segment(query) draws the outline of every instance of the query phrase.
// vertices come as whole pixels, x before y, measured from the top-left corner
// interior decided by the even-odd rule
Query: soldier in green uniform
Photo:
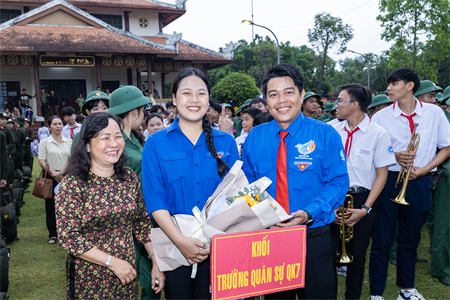
[[[374,97],[373,97],[371,105],[370,104],[369,109],[373,109],[372,113],[373,115],[384,108],[389,106],[394,103],[393,102],[393,101],[389,99],[387,95],[381,94]]]
[[[15,168],[17,171],[17,169],[23,172],[24,153],[26,144],[26,129],[24,128],[25,122],[25,118],[20,115],[14,119],[15,126],[14,124],[14,126],[16,130],[16,147]]]
[[[324,114],[318,119],[325,122],[331,115],[331,113],[330,112],[333,107],[333,103],[329,102],[328,102],[324,104],[324,110],[323,108]]]
[[[324,122],[328,122],[327,123],[335,119],[336,119],[335,112],[336,114],[336,111],[335,102],[331,102],[329,113],[330,111],[330,113],[329,117],[324,120]]]
[[[104,92],[96,90],[92,92],[87,95],[86,99],[81,107],[81,111],[86,117],[92,113],[101,112],[107,112],[109,107],[109,100],[108,96]],[[76,143],[78,140],[81,132],[77,132],[74,136],[72,142],[71,151],[71,155],[75,148]]]
[[[11,128],[7,126],[7,123],[8,117],[6,113],[1,114],[0,125],[0,130],[5,136],[7,145],[8,169],[9,176],[8,177],[8,184],[12,184],[13,182],[14,177],[13,176],[15,168],[14,169],[14,164],[16,148],[16,144],[15,133]]]
[[[442,92],[443,89],[437,86],[432,81],[428,80],[424,80],[420,82],[420,86],[419,88],[414,95],[419,101],[432,104],[436,104],[436,102],[435,97],[437,92]]]
[[[1,131],[0,133],[0,203],[2,203],[3,198],[2,200],[4,190],[7,186],[8,179],[9,175],[8,168],[9,160],[7,152],[7,144],[5,135]]]
[[[433,214],[429,214],[434,218],[428,221],[433,225],[429,228],[431,243],[430,247],[431,257],[431,274],[439,280],[443,284],[450,286],[450,227],[449,229],[450,219],[450,158],[448,158],[442,165],[438,167],[437,175],[439,176],[439,180],[438,185],[433,196]],[[447,106],[444,112],[450,123],[450,86],[445,89],[440,101],[441,103],[445,103]]]
[[[143,120],[144,114],[144,109],[147,104],[151,103],[151,100],[143,95],[141,91],[136,86],[121,86],[110,95],[110,107],[108,112],[118,116],[123,120],[124,126],[122,133],[123,138],[125,142],[124,153],[129,159],[128,165],[135,173],[141,183],[141,169],[144,138],[138,131]],[[160,294],[155,294],[151,287],[152,279],[152,273],[159,271],[154,255],[148,253],[145,247],[134,238],[134,242],[136,250],[136,261],[138,278],[143,288],[142,289],[141,299],[160,299]]]
[[[320,107],[319,103],[321,100],[320,95],[316,94],[311,91],[307,91],[309,92],[306,92],[303,98],[302,107],[302,113],[307,117],[317,119],[314,114],[316,110]]]
[[[31,150],[31,144],[34,140],[35,138],[33,131],[29,128],[31,124],[31,121],[27,118],[25,118],[25,123],[24,127],[26,130],[26,139],[24,151],[24,166],[28,166],[32,171],[33,165],[33,158]]]

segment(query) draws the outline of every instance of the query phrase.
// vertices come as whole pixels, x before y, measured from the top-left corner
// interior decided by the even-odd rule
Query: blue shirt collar
[[[270,131],[270,135],[273,136],[277,135],[280,131],[287,131],[290,135],[295,136],[296,134],[299,130],[304,122],[305,118],[302,112],[300,112],[299,116],[290,124],[286,130],[282,129],[276,121],[276,120],[271,121],[272,125]]]
[[[184,135],[184,134],[180,127],[179,126],[179,118],[175,118],[173,122],[169,127],[165,129],[165,132],[166,136],[171,132],[175,130],[180,131],[178,132]],[[227,134],[217,129],[212,128],[213,137],[220,136]],[[201,143],[205,142],[205,138],[204,133],[202,133],[196,145],[203,144]]]

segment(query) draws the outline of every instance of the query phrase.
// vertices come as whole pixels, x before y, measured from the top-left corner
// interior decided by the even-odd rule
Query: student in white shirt
[[[49,137],[50,135],[49,129],[45,126],[45,122],[41,122],[41,126],[38,130],[38,137],[39,141],[41,141],[45,138]]]
[[[346,245],[348,253],[353,256],[353,262],[347,265],[346,286],[345,299],[360,299],[364,274],[366,253],[369,243],[376,211],[376,201],[386,182],[388,171],[388,165],[395,163],[395,157],[393,153],[389,136],[385,129],[371,121],[366,112],[372,98],[370,89],[359,84],[353,83],[342,86],[336,104],[336,121],[341,118],[342,122],[337,122],[333,126],[340,134],[344,148],[350,182],[350,188],[348,194],[352,195],[354,208],[349,210],[353,215],[344,223],[348,226],[353,226],[354,236]],[[339,208],[332,226],[332,235],[334,247],[337,251],[340,239],[340,226],[342,222],[342,218],[338,216]]]
[[[450,125],[443,112],[438,106],[418,101],[414,95],[420,85],[420,78],[414,70],[407,68],[400,68],[392,71],[388,78],[388,97],[396,103],[374,114],[372,121],[387,130],[392,144],[392,148],[397,162],[389,167],[388,179],[384,188],[378,199],[378,209],[373,228],[369,270],[371,290],[371,299],[383,299],[382,295],[386,285],[390,246],[394,237],[396,224],[398,220],[397,285],[402,288],[397,300],[408,299],[420,300],[425,298],[415,289],[415,267],[417,248],[420,242],[420,232],[427,219],[430,210],[432,206],[432,182],[429,173],[435,171],[437,166],[450,156]],[[406,200],[410,205],[401,205],[390,201],[399,194],[403,184],[395,185],[401,166],[407,167],[413,164],[406,192]],[[410,140],[415,123],[419,124],[416,130],[420,135],[420,140],[416,154],[406,150]],[[436,147],[441,150],[436,154]]]
[[[74,135],[79,132],[80,132],[81,128],[81,124],[76,123],[76,113],[73,107],[69,106],[62,108],[62,114],[64,121],[68,123],[63,127],[62,134],[65,138],[73,139]]]

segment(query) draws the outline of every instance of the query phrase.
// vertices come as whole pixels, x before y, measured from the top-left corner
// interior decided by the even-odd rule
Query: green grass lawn
[[[12,299],[48,300],[53,299],[66,299],[66,281],[65,264],[67,253],[56,244],[51,245],[47,244],[48,236],[45,221],[45,205],[44,200],[32,196],[33,182],[23,198],[26,203],[21,210],[22,214],[18,228],[18,236],[20,240],[7,245],[11,250],[11,254],[9,274],[10,283],[8,293]],[[429,273],[431,255],[428,253],[429,241],[426,225],[422,231],[422,240],[418,250],[418,256],[428,258],[429,263],[417,263],[416,268],[416,287],[427,300],[434,299],[450,299],[450,288],[442,284]],[[399,288],[395,285],[396,275],[396,268],[390,264],[386,290],[384,294],[385,299],[397,299]],[[364,279],[362,299],[370,299],[368,272],[368,268],[366,263],[366,272]],[[339,276],[339,299],[344,299],[345,283],[344,277]],[[35,157],[33,176],[40,172],[40,168]]]

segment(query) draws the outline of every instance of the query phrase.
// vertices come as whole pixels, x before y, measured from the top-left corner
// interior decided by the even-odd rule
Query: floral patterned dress
[[[138,284],[136,279],[130,284],[123,286],[120,281],[111,270],[77,257],[95,247],[108,254],[127,261],[136,269],[136,257],[133,239],[133,233],[139,242],[144,243],[150,242],[151,221],[144,204],[138,178],[132,170],[127,168],[125,181],[121,181],[114,175],[110,177],[100,177],[91,173],[93,178],[86,182],[76,176],[66,176],[56,196],[56,212],[58,239],[60,246],[69,252],[67,263],[67,298],[72,299],[136,299],[138,294]]]

